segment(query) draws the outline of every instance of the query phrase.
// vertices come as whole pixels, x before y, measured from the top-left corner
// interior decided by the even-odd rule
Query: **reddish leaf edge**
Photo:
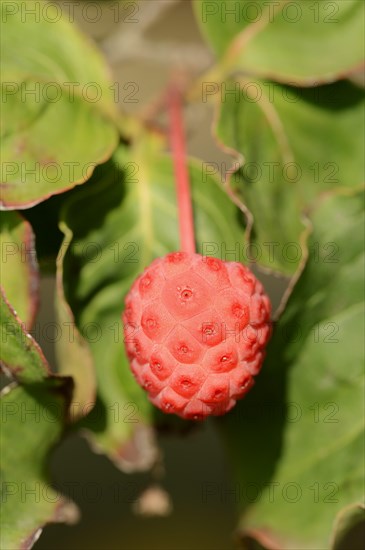
[[[40,346],[32,336],[26,331],[23,323],[9,302],[1,285],[0,286],[0,293],[9,311],[15,322],[19,327],[27,342],[27,349],[33,349],[39,356],[43,373],[43,380],[32,383],[22,377],[23,369],[18,366],[11,365],[7,363],[2,359],[0,362],[0,368],[10,380],[10,384],[4,387],[3,391],[10,390],[13,384],[20,385],[25,387],[49,382],[53,382],[56,386],[50,387],[50,391],[59,392],[64,395],[65,401],[65,423],[69,423],[69,410],[74,388],[74,382],[71,376],[63,376],[52,372]]]
[[[7,201],[2,197],[0,201],[0,210],[6,211],[17,210],[21,210],[31,208],[53,196],[61,194],[87,182],[91,177],[94,171],[97,166],[106,162],[111,157],[117,146],[119,141],[119,134],[116,126],[115,129],[115,137],[113,145],[108,150],[106,153],[93,162],[94,166],[90,166],[88,167],[86,176],[62,188],[45,194],[30,200],[17,202],[13,201]],[[8,186],[10,184],[0,183],[0,190],[3,190],[4,186]]]
[[[40,537],[45,527],[50,524],[55,523],[64,523],[70,525],[76,524],[79,520],[81,515],[79,509],[75,503],[64,497],[61,497],[51,517],[40,525],[40,526],[32,531],[26,538],[22,540],[20,545],[19,550],[31,550]]]

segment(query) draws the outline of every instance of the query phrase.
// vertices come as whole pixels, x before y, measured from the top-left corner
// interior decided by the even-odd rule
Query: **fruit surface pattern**
[[[173,413],[187,419],[199,420],[211,415],[220,415],[229,411],[235,404],[236,400],[244,396],[254,383],[253,377],[259,372],[264,358],[264,349],[270,337],[270,302],[261,284],[248,268],[237,262],[225,262],[216,258],[181,252],[174,252],[155,260],[136,280],[126,298],[123,317],[126,347],[132,371],[137,381],[147,392],[152,403],[167,413]]]

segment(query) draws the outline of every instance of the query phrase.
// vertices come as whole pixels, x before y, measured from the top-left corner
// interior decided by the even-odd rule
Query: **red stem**
[[[195,244],[194,227],[189,177],[186,161],[185,140],[182,116],[181,95],[179,91],[176,87],[172,87],[169,93],[170,121],[170,134],[171,148],[173,157],[179,217],[180,247],[182,251],[189,253],[195,253]]]

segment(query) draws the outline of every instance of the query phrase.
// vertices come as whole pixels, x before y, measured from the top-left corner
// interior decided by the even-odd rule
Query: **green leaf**
[[[46,460],[49,453],[61,436],[67,406],[62,381],[53,379],[44,385],[31,385],[26,387],[4,388],[1,398],[1,424],[0,438],[2,452],[1,483],[2,527],[0,537],[0,547],[6,549],[30,549],[38,538],[45,524],[51,522],[74,522],[77,518],[77,510],[74,504],[68,501],[49,485],[46,473]]]
[[[71,309],[65,299],[63,288],[63,252],[64,248],[61,248],[57,259],[57,283],[55,301],[55,306],[57,322],[60,327],[60,337],[55,344],[55,349],[57,361],[57,371],[60,375],[67,376],[71,376],[74,382],[74,388],[71,405],[71,420],[75,421],[88,414],[95,404],[96,392],[96,380],[93,360],[89,345],[80,333],[76,325]],[[64,226],[66,237],[64,243],[67,247],[72,238],[72,233]]]
[[[364,27],[363,23],[364,5],[361,0],[343,0],[309,2],[305,0],[290,2],[286,0],[268,2],[263,0],[225,0],[221,2],[211,2],[206,0],[193,3],[198,21],[203,33],[221,59],[220,72],[227,75],[235,71],[242,71],[248,74],[292,84],[309,86],[320,83],[330,82],[343,77],[364,62]]]
[[[39,347],[30,335],[24,331],[24,327],[1,293],[1,349],[0,362],[23,387],[11,384],[3,389],[1,400],[1,482],[2,526],[0,540],[1,548],[13,548],[30,549],[38,537],[44,524],[50,522],[76,520],[75,506],[67,501],[49,486],[46,473],[46,462],[50,451],[59,439],[63,431],[68,413],[72,384],[71,378],[59,378],[52,375]]]
[[[3,208],[25,208],[83,182],[89,178],[96,164],[103,162],[110,156],[117,143],[117,132],[113,119],[116,115],[110,78],[104,62],[97,50],[60,13],[60,8],[54,5],[47,6],[47,10],[42,9],[42,3],[32,0],[26,3],[18,1],[1,3],[1,21],[6,27],[2,33],[1,49],[3,54],[2,81],[2,101],[4,106],[1,129],[2,142],[1,149],[3,168],[1,191]],[[29,14],[33,10],[36,15]]]
[[[2,288],[1,291],[1,340],[0,361],[2,366],[6,369],[20,382],[25,384],[41,382],[50,375],[49,368],[40,348],[37,343],[26,330],[24,324],[16,314],[7,300]]]
[[[37,260],[34,247],[34,236],[32,230],[31,225],[16,212],[2,212],[0,219],[1,272],[1,284],[12,306],[16,310],[18,315],[25,324],[29,330],[34,320],[38,303],[38,271]]]
[[[236,89],[236,93],[227,95],[221,104],[216,134],[225,145],[237,152],[241,165],[231,177],[230,185],[252,214],[253,227],[251,241],[254,245],[253,253],[264,267],[292,276],[306,256],[303,219],[316,203],[317,197],[329,191],[359,187],[363,182],[362,152],[364,148],[364,91],[345,81],[310,89],[283,86],[270,82],[240,80],[236,82],[227,81],[227,89]]]
[[[332,196],[322,200],[313,216],[314,230],[309,243],[309,260],[275,329],[264,366],[255,388],[230,414],[218,421],[233,461],[239,496],[240,508],[245,511],[239,528],[270,547],[312,549],[329,548],[331,528],[338,513],[344,508],[363,499],[364,474],[363,469],[364,391],[363,350],[360,344],[364,330],[364,248],[363,227],[364,219],[362,195],[348,196]],[[323,251],[325,243],[338,248],[338,257],[330,258]]]
[[[219,58],[223,56],[228,49],[232,41],[240,32],[249,27],[252,23],[251,19],[255,16],[256,9],[262,11],[265,7],[265,0],[255,0],[246,8],[244,1],[224,0],[220,2],[210,2],[207,0],[199,0],[192,3],[197,21],[204,36],[210,44]]]
[[[144,136],[129,150],[122,145],[114,155],[112,160],[96,170],[95,175],[66,205],[62,226],[68,240],[71,231],[74,236],[64,258],[64,273],[63,278],[65,294],[74,314],[79,331],[89,340],[97,373],[98,397],[95,409],[84,423],[94,432],[93,439],[122,468],[138,467],[149,465],[154,455],[147,444],[150,432],[145,429],[152,424],[155,413],[144,392],[137,384],[132,376],[124,349],[121,315],[124,308],[124,298],[135,278],[155,258],[179,248],[177,213],[173,167],[171,158],[161,152],[164,144],[156,138]],[[241,259],[243,230],[238,210],[212,177],[202,178],[202,165],[196,161],[191,161],[190,170],[198,249],[208,254],[223,255],[233,250],[236,260]],[[136,461],[133,465],[129,458],[133,454],[130,447],[131,437],[137,446]]]

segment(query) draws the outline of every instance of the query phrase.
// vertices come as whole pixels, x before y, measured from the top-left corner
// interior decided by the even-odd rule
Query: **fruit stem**
[[[186,160],[185,142],[182,113],[182,106],[181,93],[177,86],[172,85],[169,91],[170,129],[170,140],[174,166],[179,217],[180,246],[182,251],[189,253],[195,253],[195,241],[193,216],[189,177]]]

